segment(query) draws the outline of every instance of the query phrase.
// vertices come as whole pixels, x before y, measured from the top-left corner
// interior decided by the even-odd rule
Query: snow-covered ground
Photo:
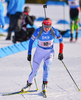
[[[29,63],[27,60],[27,51],[23,51],[23,52],[16,53],[2,58],[0,58],[0,100],[44,100],[43,96],[41,95],[42,85],[43,66],[43,60],[38,71],[38,73],[36,77],[36,79],[39,90],[36,92],[25,94],[6,96],[2,96],[2,94],[7,93],[16,92],[22,89],[26,84],[26,82],[31,71],[31,68]],[[48,98],[47,96],[46,100],[81,100],[81,91],[78,91],[77,87],[76,86],[66,70],[64,66],[61,61],[58,60],[59,46],[58,42],[57,44],[56,42],[54,45],[55,54],[54,59],[50,67],[49,81],[48,84],[47,92]],[[67,38],[63,38],[64,42],[64,57],[63,61],[68,69],[70,73],[75,81],[79,88],[80,90],[81,88],[81,53],[81,39],[80,37],[76,43],[70,43],[69,40],[71,39]],[[4,37],[0,39],[0,48],[5,46],[12,45],[12,43],[11,41],[7,41],[6,42],[5,37]],[[31,90],[35,90],[36,88],[34,81],[33,82],[31,89]],[[35,47],[32,52],[32,58],[35,50]],[[41,7],[40,11],[41,13],[41,9],[42,9]],[[51,17],[53,17],[52,15]],[[34,7],[33,8],[34,10]]]
[[[26,85],[26,82],[30,72],[31,72],[30,64],[29,63],[26,59],[27,55],[27,51],[23,51],[23,52],[18,53],[8,56],[4,57],[0,59],[0,100],[39,100],[44,99],[41,94],[42,86],[42,82],[43,66],[42,68],[43,62],[41,63],[40,68],[36,77],[36,79],[39,90],[38,92],[26,94],[20,95],[6,96],[2,96],[2,94],[11,92],[15,92],[21,90],[22,87]],[[48,86],[47,92],[48,96],[49,97],[45,100],[81,100],[81,91],[78,91],[78,90],[74,83],[67,72],[62,63],[62,62],[57,59],[58,55],[59,48],[59,44],[57,43],[56,42],[54,46],[55,50],[55,54],[53,62],[50,67],[49,81]],[[70,44],[69,39],[64,38],[64,60],[63,60],[65,64],[75,81],[79,88],[81,89],[81,55],[81,38],[78,39],[80,40],[76,43],[71,43]],[[36,89],[35,83],[33,82],[31,89],[31,90]],[[33,49],[33,54],[35,50],[36,49]]]

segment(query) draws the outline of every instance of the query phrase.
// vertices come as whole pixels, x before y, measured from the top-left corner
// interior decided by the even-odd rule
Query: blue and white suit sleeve
[[[54,31],[55,31],[55,35],[56,37],[59,41],[61,44],[63,41],[63,39],[61,35],[58,30],[53,27]]]
[[[31,55],[31,52],[33,43],[38,35],[39,29],[40,28],[36,29],[31,38],[30,39],[28,51],[28,55]]]

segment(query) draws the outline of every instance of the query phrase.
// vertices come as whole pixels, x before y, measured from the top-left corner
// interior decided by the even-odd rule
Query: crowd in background
[[[29,13],[31,9],[29,8],[31,7],[26,6],[24,9],[23,11],[23,9],[25,2],[25,0],[6,0],[7,4],[8,2],[7,10],[7,14],[6,14],[9,18],[10,20],[8,32],[6,39],[7,40],[11,40],[11,34],[13,30],[14,32],[14,36],[12,38],[13,43],[16,43],[16,41],[22,42],[23,41],[29,40],[31,36],[35,30],[34,28],[27,28],[28,23],[29,24],[32,26],[33,26],[35,18],[37,17],[33,16],[30,16]],[[0,3],[2,7],[1,12],[2,10],[1,17],[1,21],[2,29],[4,27],[5,23],[3,14],[4,10],[2,3],[2,0]]]
[[[29,15],[30,9],[30,7],[25,7],[23,12],[23,10],[24,4],[30,1],[22,0],[0,0],[0,27],[4,28],[5,24],[4,15],[3,16],[4,11],[3,4],[1,3],[6,2],[7,2],[8,6],[7,7],[7,16],[8,16],[10,20],[8,32],[6,39],[7,40],[11,40],[11,34],[13,30],[14,32],[14,36],[12,38],[13,43],[16,43],[16,41],[23,42],[21,41],[29,40],[31,36],[35,30],[34,28],[27,28],[27,24],[30,24],[32,27],[34,23],[34,21],[36,18],[35,16],[31,16]],[[70,41],[73,42],[73,32],[75,28],[76,31],[76,41],[78,37],[79,23],[79,16],[80,8],[80,4],[79,0],[68,0],[68,6],[69,4],[70,10],[69,14],[70,16],[70,27],[71,37]],[[33,1],[31,0],[31,4],[32,2],[35,3],[43,3],[47,1],[51,1],[49,0],[44,1],[40,0],[37,0]],[[60,0],[60,2],[67,2],[66,0]],[[53,1],[59,1],[57,0],[50,0]]]

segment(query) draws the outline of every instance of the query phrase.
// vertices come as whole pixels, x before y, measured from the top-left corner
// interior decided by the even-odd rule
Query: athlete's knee
[[[75,30],[79,29],[79,19],[78,17],[75,21],[75,22],[74,26]]]
[[[75,30],[79,29],[79,25],[75,24]]]
[[[50,66],[51,62],[52,63],[54,56],[54,54],[52,52],[49,57],[46,59],[45,59],[44,63],[45,61],[46,66]]]
[[[71,21],[70,24],[70,28],[73,32],[74,30],[74,21]]]

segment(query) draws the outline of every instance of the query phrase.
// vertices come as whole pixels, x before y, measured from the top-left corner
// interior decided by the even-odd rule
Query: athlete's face
[[[43,27],[45,32],[48,32],[51,28],[52,27]]]

